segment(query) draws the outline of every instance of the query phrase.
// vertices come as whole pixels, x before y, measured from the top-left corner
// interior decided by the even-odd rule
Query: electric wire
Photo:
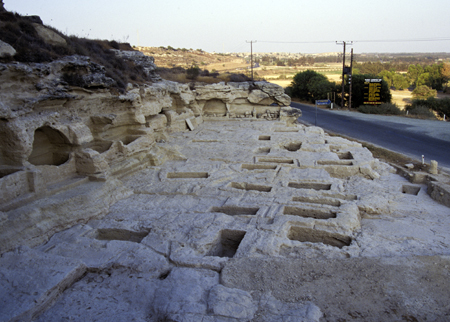
[[[367,40],[354,40],[353,43],[388,43],[409,42],[423,42],[428,41],[426,42],[441,41],[450,41],[450,37],[436,37],[434,38],[427,38],[405,39],[389,39]],[[258,40],[258,42],[265,43],[272,43],[295,44],[319,44],[332,43],[336,43],[336,40],[310,41],[284,41],[262,40]]]

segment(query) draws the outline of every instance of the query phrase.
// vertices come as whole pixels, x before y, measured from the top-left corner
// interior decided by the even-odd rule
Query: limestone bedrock
[[[375,159],[358,143],[326,135],[322,129],[278,121],[243,119],[219,121],[215,119],[204,121],[193,130],[168,133],[152,144],[166,155],[166,159],[117,177],[115,184],[125,195],[100,206],[105,210],[103,214],[54,234],[45,242],[32,248],[24,247],[3,254],[0,260],[2,279],[2,320],[60,321],[66,319],[81,320],[192,321],[320,321],[324,315],[332,322],[349,316],[358,321],[394,320],[406,316],[440,319],[446,315],[449,284],[450,244],[448,208],[435,202],[425,191],[426,184],[413,184],[395,173],[392,167]],[[109,178],[104,180],[86,181],[44,199],[31,202],[29,207],[47,214],[52,202],[53,217],[72,216],[95,205],[95,201],[78,201],[79,208],[56,208],[55,199],[65,203],[69,195],[78,196],[94,183],[99,189],[113,180]],[[9,216],[20,214],[22,206],[4,213]]]
[[[0,261],[0,321],[218,321],[344,321],[445,320],[448,316],[450,249],[450,209],[430,198],[446,202],[446,183],[428,175],[397,175],[393,167],[376,159],[359,143],[326,134],[321,128],[296,124],[301,111],[289,107],[290,100],[281,87],[265,82],[256,82],[184,85],[158,79],[147,85],[129,85],[126,92],[118,94],[108,88],[111,82],[102,68],[85,57],[73,56],[47,64],[0,64]],[[116,53],[140,61],[151,75],[154,71],[151,61],[141,55]],[[72,86],[67,81],[69,73],[79,75],[79,86]]]

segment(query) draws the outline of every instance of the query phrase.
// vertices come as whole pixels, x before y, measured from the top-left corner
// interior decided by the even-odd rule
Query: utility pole
[[[351,59],[350,66],[349,83],[349,109],[353,108],[352,107],[352,84],[353,86],[352,78],[352,74],[353,56],[353,47],[351,50]]]
[[[341,108],[345,107],[344,106],[344,101],[345,91],[344,87],[345,83],[345,75],[346,73],[345,60],[346,46],[347,42],[345,41],[341,42],[343,43],[338,43],[336,40],[336,44],[341,45],[343,45],[343,62],[342,81],[342,91],[341,104]],[[351,46],[353,42],[351,40],[350,44]]]
[[[256,40],[254,41],[246,41],[246,42],[251,44],[251,77],[252,81],[254,80],[253,73],[253,59],[252,44],[257,42]]]

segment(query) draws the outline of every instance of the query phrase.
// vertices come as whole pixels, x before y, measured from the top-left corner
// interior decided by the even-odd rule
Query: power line
[[[353,42],[372,42],[370,43],[377,42],[413,42],[432,41],[450,41],[450,37],[440,37],[436,38],[428,38],[408,39],[401,39],[381,40],[356,40]]]
[[[335,41],[289,41],[291,42],[283,41],[260,41],[258,42],[269,43],[277,43],[294,44],[304,44],[321,43],[335,43]]]
[[[390,42],[422,42],[426,41],[430,42],[435,41],[450,41],[450,37],[437,37],[433,38],[427,38],[405,39],[390,39],[368,40],[355,40],[352,42],[357,43],[355,42],[364,43],[374,43],[379,42],[377,43]],[[335,41],[334,40],[312,41],[263,41],[259,40],[259,42],[264,43],[269,43],[292,44],[318,44],[331,43],[335,43]]]

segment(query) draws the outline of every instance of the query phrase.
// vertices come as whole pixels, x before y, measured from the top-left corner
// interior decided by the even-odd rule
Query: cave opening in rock
[[[223,101],[216,99],[211,99],[206,102],[204,106],[203,111],[204,115],[209,116],[226,116],[227,112],[227,108],[225,103]]]
[[[68,139],[63,133],[48,126],[44,126],[35,130],[34,137],[33,148],[28,160],[32,165],[53,165],[57,166],[63,164],[68,161],[70,152],[72,151],[72,145]]]

